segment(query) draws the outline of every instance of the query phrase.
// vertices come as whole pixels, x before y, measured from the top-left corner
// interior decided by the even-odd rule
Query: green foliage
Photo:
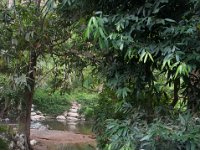
[[[46,114],[51,115],[59,115],[63,113],[65,111],[69,109],[71,105],[70,101],[69,96],[65,95],[60,95],[60,93],[58,92],[51,92],[51,90],[45,89],[37,89],[35,92],[33,100],[33,104],[35,104],[39,110]]]
[[[97,135],[97,139],[100,148],[118,150],[141,149],[199,149],[198,140],[199,125],[193,118],[187,115],[173,116],[176,112],[175,105],[181,101],[185,102],[185,106],[195,112],[200,109],[200,60],[200,43],[199,39],[200,35],[200,0],[194,0],[100,0],[61,0],[57,1],[53,0],[49,0],[41,9],[33,3],[27,6],[18,4],[11,11],[0,3],[0,64],[1,70],[14,75],[12,87],[1,89],[2,99],[0,100],[12,102],[13,96],[15,100],[24,96],[19,91],[24,91],[24,87],[29,88],[27,81],[30,80],[27,76],[27,66],[31,61],[29,57],[29,52],[35,52],[38,59],[42,59],[46,57],[46,60],[55,64],[50,68],[52,72],[50,78],[47,82],[47,87],[54,88],[50,90],[39,89],[35,91],[34,102],[38,108],[45,113],[50,114],[60,114],[69,108],[70,100],[76,100],[83,105],[81,112],[88,117],[95,116],[96,123],[94,129]],[[80,86],[95,89],[99,84],[103,85],[103,89],[98,102],[96,104],[97,94],[76,91],[68,96],[65,92]],[[86,74],[83,73],[87,64],[93,69],[86,70]],[[43,65],[40,69],[40,75],[45,75]],[[38,66],[33,66],[31,72]],[[57,3],[58,9],[54,11]],[[169,116],[162,118],[167,113]],[[155,112],[158,108],[160,112]],[[89,74],[97,75],[95,77]]]
[[[14,78],[14,79],[10,77],[9,78],[7,74],[0,74],[0,94],[0,107],[2,115],[1,117],[9,117],[13,118],[18,116],[19,115],[18,113],[21,108],[20,107],[20,100],[22,103],[23,99],[23,95],[22,90],[24,88],[19,85],[22,82],[14,82],[17,80],[14,80],[19,78]],[[19,79],[18,81],[20,81]]]
[[[14,131],[12,126],[5,124],[0,124],[0,134],[4,134],[10,136],[10,138],[13,134],[14,136]]]
[[[111,119],[116,116],[115,112],[116,108],[117,108],[115,104],[117,103],[117,99],[115,95],[112,90],[106,89],[104,92],[99,95],[98,105],[94,108],[95,112],[94,115],[94,121],[95,119],[93,130],[94,132],[97,136],[96,140],[97,140],[98,147],[101,149],[103,149],[107,143],[108,139],[107,133],[105,129],[106,129],[106,121],[107,119]],[[115,100],[113,99],[114,97],[115,99]]]
[[[0,124],[0,133],[7,132],[8,130],[8,125],[6,125]]]
[[[99,49],[99,53],[104,59],[98,69],[103,73],[107,80],[108,86],[116,91],[116,94],[124,99],[129,99],[130,95],[137,104],[137,95],[145,95],[142,93],[149,93],[150,97],[153,93],[155,88],[154,84],[157,80],[155,72],[158,71],[166,75],[166,81],[162,82],[170,86],[177,78],[184,78],[184,84],[179,88],[181,89],[190,88],[189,75],[193,70],[198,69],[199,62],[196,58],[200,56],[199,49],[199,38],[198,26],[200,21],[198,7],[199,9],[199,2],[191,0],[177,1],[160,0],[156,1],[146,0],[148,1],[127,1],[124,4],[121,0],[107,1],[99,1],[101,13],[97,12],[89,21],[85,35],[89,40],[93,40],[94,45],[94,49]],[[184,97],[189,101],[191,100],[186,93],[184,93]],[[107,6],[112,6],[109,10]],[[198,101],[198,96],[196,96],[196,101]],[[152,98],[151,103],[155,103]]]
[[[122,150],[132,150],[137,149],[139,143],[138,142],[141,137],[142,137],[144,130],[141,126],[145,126],[141,123],[144,123],[140,120],[137,120],[137,118],[133,118],[131,119],[136,119],[134,123],[130,120],[122,120],[124,121],[116,120],[112,120],[114,119],[108,120],[107,124],[106,133],[109,140],[108,145],[107,143],[106,149],[113,150],[117,149]],[[137,117],[139,116],[134,115]]]
[[[9,150],[7,142],[4,141],[4,140],[0,138],[0,149],[5,150]]]
[[[11,139],[14,134],[14,130],[13,129],[10,125],[5,124],[1,124],[0,122],[0,137],[1,135],[0,140],[0,149],[3,150],[9,150],[8,146],[9,147],[9,145],[8,145],[9,143],[9,139]]]
[[[179,117],[171,118],[167,118],[168,121],[164,120],[159,120],[154,123],[151,124],[147,130],[146,135],[139,141],[144,142],[143,147],[143,148],[146,147],[150,146],[152,150],[153,149],[162,149],[160,148],[167,149],[178,149],[183,150],[181,149],[192,150],[196,150],[200,148],[199,139],[200,141],[199,131],[200,133],[200,122],[199,118],[193,117],[188,113],[186,114],[182,114],[184,115],[179,114]]]
[[[199,137],[200,127],[200,119],[190,115],[189,113],[177,116],[178,115],[172,116],[166,116],[162,119],[157,117],[151,124],[147,124],[147,122],[143,120],[144,114],[140,112],[136,111],[134,115],[132,115],[130,119],[112,119],[107,121],[107,125],[105,134],[109,140],[107,145],[105,149],[114,150],[118,149],[122,150],[137,149],[147,149],[158,150],[162,149],[166,150],[171,149],[175,150],[179,149],[180,150],[184,149],[189,150],[196,150],[200,148],[199,142],[200,136]]]
[[[45,89],[37,88],[34,95],[34,100],[33,102],[37,107],[40,111],[49,115],[59,115],[66,111],[71,107],[71,103],[72,101],[76,101],[81,104],[82,108],[81,107],[80,113],[85,115],[87,117],[85,118],[90,118],[93,116],[94,116],[95,109],[94,109],[97,104],[98,95],[95,93],[90,92],[79,89],[74,89],[74,91],[70,93],[61,94],[58,89],[54,92],[51,90],[53,89]]]
[[[90,120],[94,119],[95,113],[96,113],[96,109],[95,109],[97,105],[98,101],[98,94],[94,92],[91,92],[86,90],[76,89],[78,90],[74,90],[71,94],[70,92],[71,101],[72,100],[76,101],[81,104],[81,111],[80,109],[79,113],[84,115],[86,119],[86,120]]]

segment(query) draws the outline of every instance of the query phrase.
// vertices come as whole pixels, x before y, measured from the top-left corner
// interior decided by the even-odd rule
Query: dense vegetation
[[[56,115],[65,110],[70,101],[75,99],[83,104],[82,112],[95,120],[94,131],[97,136],[98,148],[108,150],[157,149],[179,149],[192,150],[199,149],[200,131],[200,122],[199,118],[200,104],[200,6],[199,0],[83,0],[49,0],[44,3],[37,1],[23,3],[16,1],[10,9],[5,1],[0,2],[0,32],[0,65],[1,75],[0,79],[1,91],[0,105],[2,109],[1,116],[6,112],[11,112],[16,109],[20,117],[19,121],[26,126],[19,131],[26,133],[29,138],[30,112],[32,101],[46,113],[54,112]]]
[[[63,112],[68,111],[71,106],[71,102],[75,101],[81,104],[82,106],[82,110],[81,108],[80,113],[86,116],[86,119],[88,119],[93,116],[92,113],[94,113],[94,105],[96,105],[96,103],[98,96],[96,93],[92,93],[87,91],[81,90],[76,89],[75,91],[68,94],[68,93],[63,94],[65,95],[61,95],[58,91],[54,92],[51,91],[53,90],[43,89],[37,89],[35,92],[33,100],[33,105],[34,103],[37,108],[37,109],[43,111],[41,112],[51,116],[54,116],[63,114]]]

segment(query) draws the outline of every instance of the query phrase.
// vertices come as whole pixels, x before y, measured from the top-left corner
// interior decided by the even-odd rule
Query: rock
[[[33,116],[37,115],[36,112],[31,112],[31,116]]]
[[[70,121],[66,123],[69,125],[77,125],[77,122],[74,122]]]
[[[72,107],[70,108],[75,109],[80,109],[81,105],[76,102],[73,102],[72,105]]]
[[[37,122],[31,122],[31,127],[29,128],[34,129],[38,129],[43,125],[41,123]]]
[[[72,121],[78,121],[80,119],[73,117],[69,117],[68,115],[67,120]]]
[[[79,117],[79,114],[77,113],[69,112],[68,115],[70,117],[77,117],[75,118]]]
[[[13,146],[13,149],[18,150],[18,149],[21,150],[25,150],[25,135],[23,134],[19,134],[17,133],[14,138],[14,141],[11,141],[10,145],[8,146],[12,149]]]
[[[33,129],[44,130],[48,130],[48,124],[47,126],[40,124],[42,123],[36,122],[31,122],[31,127],[29,128]]]
[[[78,109],[72,109],[72,107],[69,111],[69,112],[76,113],[78,112]]]
[[[36,116],[31,116],[31,120],[34,121],[40,121],[45,120],[45,117],[41,115],[34,115]]]
[[[10,145],[9,143],[9,149],[13,149],[15,144],[14,141],[11,141]]]
[[[25,145],[23,145],[18,141],[17,140],[17,145],[16,145],[18,148],[18,150],[24,150],[25,149],[24,146]]]
[[[81,121],[85,121],[85,118],[80,118]]]
[[[42,115],[42,112],[38,111],[36,111],[37,116],[38,115]]]
[[[31,112],[35,111],[33,110],[35,109],[31,108]]]
[[[33,140],[30,141],[30,145],[33,146],[37,144],[37,141],[33,139]]]
[[[1,119],[2,122],[8,123],[10,120],[9,118],[4,118],[6,119]]]
[[[59,120],[65,120],[66,119],[65,116],[61,115],[59,116],[57,116],[56,119]]]
[[[68,113],[66,110],[63,114],[63,116],[67,117]]]
[[[66,124],[66,117],[65,120],[57,119],[57,121],[64,124],[65,126]]]

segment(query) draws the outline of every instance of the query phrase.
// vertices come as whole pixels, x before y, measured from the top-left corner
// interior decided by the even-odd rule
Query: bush
[[[81,111],[80,109],[79,113],[84,115],[87,120],[90,120],[94,118],[95,110],[96,107],[98,102],[98,94],[93,92],[90,92],[82,90],[77,90],[79,91],[75,91],[70,95],[72,99],[73,99],[79,103],[81,104]]]
[[[13,81],[9,78],[8,79],[8,75],[0,73],[0,103],[1,117],[5,118],[6,117],[13,118],[17,118],[19,110],[18,107],[19,109],[20,102],[21,102],[23,98],[23,94],[22,89],[15,85],[14,87]]]
[[[76,101],[81,104],[82,107],[81,108],[80,113],[85,115],[87,119],[88,118],[92,118],[92,117],[94,114],[94,108],[97,104],[98,95],[95,93],[89,93],[88,91],[80,90],[75,90],[69,94],[65,94],[61,95],[59,91],[51,92],[51,89],[38,89],[35,91],[33,103],[37,106],[38,109],[44,113],[51,115],[57,115],[61,114],[65,111],[69,109],[71,105],[71,101]]]
[[[67,95],[61,95],[57,92],[51,93],[50,90],[44,89],[37,89],[35,92],[33,100],[33,103],[37,106],[37,110],[38,109],[44,113],[50,115],[57,115],[61,114],[65,111],[69,109],[71,105],[69,96]]]
[[[9,143],[11,138],[12,139],[13,134],[14,136],[14,131],[12,127],[6,124],[0,124],[0,150],[9,150],[8,145],[8,141]]]
[[[188,113],[176,116],[171,116],[165,117],[161,119],[156,118],[152,123],[148,124],[143,120],[144,115],[139,110],[130,118],[125,120],[113,119],[107,120],[106,132],[105,133],[108,139],[106,149],[113,150],[133,150],[137,149],[160,150],[170,150],[168,149],[177,150],[196,150],[200,149],[200,119],[192,116]]]
[[[0,150],[8,150],[9,149],[8,146],[7,142],[0,138]]]
[[[140,140],[143,144],[142,148],[149,147],[152,149],[159,149],[166,150],[170,149],[179,150],[195,150],[200,149],[200,142],[199,144],[200,138],[200,119],[192,116],[190,113],[186,113],[188,114],[179,114],[179,116],[174,118],[168,118],[167,121],[168,119],[167,123],[165,118],[165,120],[158,120],[154,123],[150,124],[150,125],[147,130],[146,135]]]
[[[94,117],[95,122],[94,125],[93,130],[97,136],[96,140],[98,145],[97,145],[100,149],[104,149],[105,145],[108,143],[108,139],[109,137],[106,130],[105,131],[107,123],[106,120],[113,118],[115,118],[116,101],[112,99],[114,94],[113,92],[112,92],[108,89],[107,89],[102,93],[101,93],[99,97],[98,104],[94,109],[95,110]]]

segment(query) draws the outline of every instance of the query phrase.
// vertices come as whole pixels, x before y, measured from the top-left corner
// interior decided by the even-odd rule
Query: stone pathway
[[[55,118],[59,121],[67,120],[69,123],[75,124],[73,123],[80,120],[85,120],[84,116],[81,115],[77,112],[80,110],[81,106],[80,104],[76,102],[72,102],[71,108],[70,108],[68,113],[67,111],[62,114],[64,115],[60,115]]]

